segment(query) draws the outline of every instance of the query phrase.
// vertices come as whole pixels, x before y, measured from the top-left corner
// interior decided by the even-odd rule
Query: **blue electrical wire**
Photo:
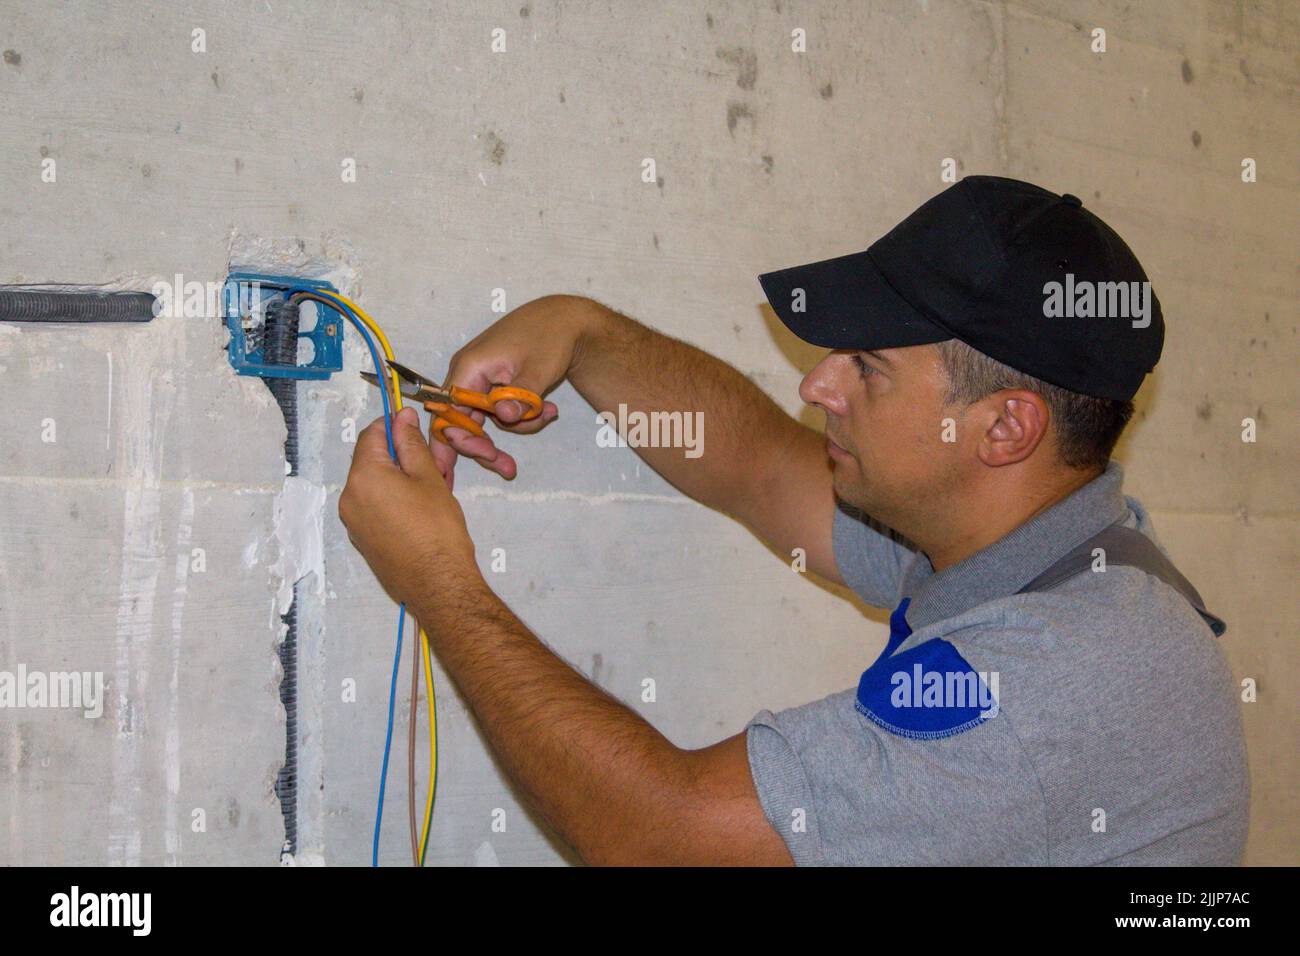
[[[404,629],[404,623],[406,608],[404,603],[400,605],[396,648],[389,697],[387,723],[372,849],[372,867],[378,867],[378,855],[387,773],[393,732],[395,703]],[[374,342],[364,325],[346,304],[331,298],[330,305],[345,316],[363,338],[370,352],[376,373],[382,382],[389,378]],[[384,414],[385,431],[389,451],[394,463],[398,462],[392,431],[390,406],[387,387],[381,387],[380,391]],[[318,295],[316,290],[303,287],[290,290],[289,295],[303,293]]]

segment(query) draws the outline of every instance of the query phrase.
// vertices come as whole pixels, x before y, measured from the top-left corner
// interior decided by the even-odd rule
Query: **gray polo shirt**
[[[968,559],[935,574],[928,558],[842,508],[834,514],[833,541],[837,565],[846,583],[870,605],[891,608],[910,597],[905,620],[912,630],[894,654],[942,638],[981,675],[998,675],[994,715],[930,739],[895,731],[856,709],[858,673],[843,676],[854,688],[778,713],[760,711],[747,726],[748,763],[765,813],[799,865],[955,865],[1237,864],[1245,846],[1250,781],[1233,676],[1207,623],[1175,589],[1137,568],[1116,565],[1100,573],[1086,571],[1047,592],[1015,593],[1073,547],[1120,519],[1158,543],[1145,508],[1122,492],[1122,468],[1113,460],[1101,476]]]

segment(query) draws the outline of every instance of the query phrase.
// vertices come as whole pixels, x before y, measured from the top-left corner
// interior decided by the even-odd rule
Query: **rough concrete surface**
[[[108,284],[147,290],[156,279],[220,281],[233,263],[333,268],[415,367],[434,371],[493,319],[491,290],[504,288],[510,309],[548,292],[586,294],[733,363],[796,415],[799,379],[819,353],[795,341],[763,305],[759,272],[860,250],[941,187],[941,162],[1076,193],[1124,236],[1150,272],[1170,326],[1165,355],[1117,455],[1179,565],[1232,628],[1223,643],[1237,678],[1258,681],[1259,701],[1244,706],[1254,785],[1248,863],[1294,863],[1297,846],[1296,349],[1300,8],[1284,0],[901,2],[441,3],[0,3],[0,283]],[[273,785],[284,754],[284,711],[279,700],[276,499],[284,494],[284,421],[262,382],[233,373],[219,320],[192,316],[133,326],[0,326],[0,667],[103,672],[106,700],[99,720],[68,709],[0,711],[0,863],[277,864],[285,829]],[[739,731],[756,710],[798,704],[850,686],[884,643],[884,615],[797,574],[739,525],[684,498],[626,449],[596,448],[594,411],[567,385],[553,394],[562,416],[540,439],[504,438],[521,467],[514,483],[462,464],[456,486],[480,554],[506,547],[509,571],[491,578],[501,596],[551,647],[682,745],[703,745]],[[303,388],[303,479],[324,490],[320,567],[301,582],[299,863],[368,864],[397,612],[341,528],[335,507],[351,453],[343,428],[379,415],[379,398],[355,377],[369,356],[350,341],[343,376]],[[565,863],[573,859],[518,802],[455,691],[435,665],[442,756],[429,862],[468,865]],[[401,683],[381,861],[405,863],[405,682]],[[1258,420],[1259,442],[1240,441],[1242,418]],[[790,30],[807,30],[808,52],[790,52]],[[1258,182],[1241,182],[1242,158],[1257,160]],[[1107,52],[1089,50],[1093,28],[1106,28]],[[657,701],[640,703],[643,678],[656,679]],[[643,158],[655,158],[657,181],[641,181]],[[506,31],[507,52],[490,51],[495,28]]]

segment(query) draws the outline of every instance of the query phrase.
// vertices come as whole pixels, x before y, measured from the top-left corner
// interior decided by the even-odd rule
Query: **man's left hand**
[[[339,500],[338,513],[355,547],[360,551],[387,592],[396,602],[414,602],[423,587],[427,593],[431,581],[460,573],[478,574],[475,552],[461,507],[451,492],[420,429],[418,413],[408,406],[395,415],[392,432],[400,466],[389,455],[383,417],[376,419],[359,434],[347,481]]]

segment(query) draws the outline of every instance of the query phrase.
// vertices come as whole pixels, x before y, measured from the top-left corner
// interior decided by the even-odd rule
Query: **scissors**
[[[476,436],[484,436],[485,432],[481,425],[469,416],[453,409],[451,405],[462,405],[490,413],[494,412],[496,403],[512,399],[526,405],[528,409],[519,420],[524,422],[540,416],[543,406],[542,399],[535,393],[519,387],[494,385],[490,391],[485,393],[452,385],[445,387],[390,359],[387,364],[404,383],[398,388],[402,395],[414,402],[422,403],[424,408],[434,414],[432,429],[435,438],[445,444],[450,444],[442,432],[449,427],[462,428]],[[386,388],[389,382],[370,372],[362,372],[360,376],[375,387]]]

